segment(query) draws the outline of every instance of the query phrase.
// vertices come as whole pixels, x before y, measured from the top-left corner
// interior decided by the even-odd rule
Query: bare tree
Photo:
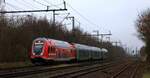
[[[148,60],[150,63],[150,51],[149,53],[150,49],[150,9],[148,9],[140,15],[139,16],[136,22],[137,32],[138,30],[138,36],[141,40],[145,42],[146,46],[146,52],[148,55],[147,61]]]

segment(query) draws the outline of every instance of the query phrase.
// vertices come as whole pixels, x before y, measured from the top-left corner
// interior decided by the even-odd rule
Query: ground
[[[147,72],[143,74],[143,78],[150,78],[150,72]]]
[[[7,63],[9,62],[5,63],[0,63],[0,69],[4,69],[15,68],[27,66],[32,66],[32,63],[29,61],[25,61],[27,62],[13,62]]]

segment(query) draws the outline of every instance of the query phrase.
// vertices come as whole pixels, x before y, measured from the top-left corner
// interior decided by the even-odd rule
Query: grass
[[[29,61],[25,61],[27,62],[18,62],[6,63],[0,63],[0,69],[5,69],[16,68],[28,66],[32,66],[32,63]]]
[[[145,70],[144,71],[143,78],[150,78],[150,67],[149,63],[146,63]]]
[[[146,73],[143,75],[143,78],[150,78],[150,72]]]

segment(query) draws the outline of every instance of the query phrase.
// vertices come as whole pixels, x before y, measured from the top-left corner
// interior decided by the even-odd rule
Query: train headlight
[[[40,55],[42,56],[44,54],[43,51]]]
[[[32,52],[33,55],[36,55],[34,54],[36,53]]]

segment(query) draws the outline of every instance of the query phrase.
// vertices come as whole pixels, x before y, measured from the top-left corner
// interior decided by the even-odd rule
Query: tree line
[[[114,46],[109,42],[103,42],[103,44],[99,41],[97,37],[93,37],[92,35],[87,32],[83,31],[80,27],[75,27],[75,29],[73,30],[68,30],[65,25],[61,24],[62,23],[56,22],[54,25],[53,21],[49,20],[45,17],[38,18],[33,15],[21,16],[11,16],[1,15],[0,18],[0,62],[12,62],[25,61],[29,61],[29,53],[31,50],[32,41],[36,38],[38,37],[42,37],[55,39],[62,40],[69,42],[73,42],[77,43],[84,44],[92,46],[103,47],[108,49],[110,53],[110,56],[116,55],[115,54],[117,51],[116,47]],[[121,52],[122,50],[122,55],[124,52],[122,47],[117,47],[119,48],[118,52],[119,50],[118,54],[121,54],[120,50]]]
[[[138,36],[145,44],[145,46],[142,46],[144,47],[145,51],[141,50],[143,51],[141,52],[145,52],[148,56],[147,59],[148,62],[150,62],[150,9],[148,9],[146,10],[140,14],[139,15],[137,20],[136,21],[136,27],[138,32]],[[144,49],[142,48],[141,48],[142,49]]]

